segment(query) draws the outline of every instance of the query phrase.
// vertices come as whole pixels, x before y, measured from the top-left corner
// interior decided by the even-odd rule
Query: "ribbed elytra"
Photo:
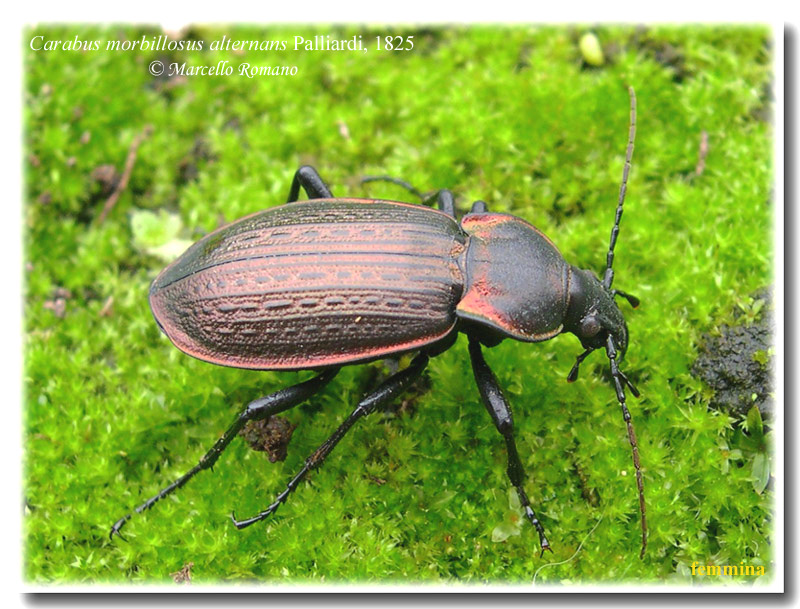
[[[359,199],[333,199],[287,205],[251,215],[207,235],[161,273],[151,287],[150,302],[154,315],[169,338],[184,352],[212,363],[255,369],[285,369],[314,368],[358,362],[427,345],[450,333],[456,322],[455,308],[465,286],[458,259],[464,254],[466,236],[453,219],[437,211],[413,205]]]

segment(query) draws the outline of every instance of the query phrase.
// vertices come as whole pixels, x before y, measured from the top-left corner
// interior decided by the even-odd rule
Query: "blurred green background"
[[[690,564],[763,565],[768,580],[773,572],[769,431],[752,411],[749,419],[709,408],[712,392],[689,373],[705,333],[718,334],[722,325],[757,318],[772,275],[772,35],[766,27],[597,27],[597,45],[579,45],[584,27],[191,27],[183,39],[204,41],[204,51],[105,51],[107,40],[154,40],[158,27],[61,27],[27,29],[24,37],[25,286],[24,577],[34,583],[172,583],[190,562],[193,583],[485,582],[538,583],[731,583],[731,578],[693,577]],[[602,354],[588,359],[576,384],[564,380],[581,346],[571,334],[536,346],[507,341],[486,354],[514,408],[518,446],[529,476],[526,486],[555,551],[540,559],[537,537],[509,496],[504,445],[478,398],[463,336],[454,348],[431,362],[427,382],[395,409],[363,420],[269,522],[238,532],[227,518],[261,511],[374,383],[384,364],[347,368],[314,400],[285,414],[297,426],[285,462],[272,463],[237,438],[215,468],[125,527],[126,542],[107,538],[112,523],[195,464],[248,401],[308,377],[308,373],[252,372],[216,367],[182,355],[159,331],[146,304],[149,284],[161,268],[193,240],[227,221],[284,202],[293,173],[300,164],[314,164],[336,194],[415,200],[393,184],[360,184],[361,176],[385,174],[405,179],[424,191],[451,188],[463,213],[475,198],[534,223],[555,241],[568,262],[602,273],[629,131],[627,85],[636,87],[639,114],[636,148],[615,265],[617,286],[643,299],[635,312],[623,304],[632,338],[624,369],[644,394],[630,403],[644,468],[650,536],[647,556],[639,560],[639,513],[627,437]],[[296,35],[362,36],[370,52],[211,51],[208,44],[224,35],[233,40],[290,40]],[[147,66],[153,61],[298,66],[294,76],[150,76]],[[46,40],[99,40],[100,51],[31,51],[29,41],[38,34]],[[127,186],[102,223],[97,219],[121,175],[133,141],[144,132]],[[375,36],[413,36],[413,51],[376,52]],[[703,131],[708,135],[704,167],[698,167]]]

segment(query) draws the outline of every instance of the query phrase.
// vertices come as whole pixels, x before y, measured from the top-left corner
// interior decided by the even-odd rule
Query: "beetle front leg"
[[[379,406],[390,401],[402,393],[420,376],[428,362],[429,357],[425,353],[421,353],[414,358],[409,366],[391,376],[374,391],[362,399],[350,415],[324,443],[306,459],[304,466],[289,482],[283,492],[279,494],[270,506],[255,516],[241,521],[236,519],[235,514],[230,516],[237,529],[242,529],[271,516],[297,487],[311,470],[319,467],[334,448],[356,421],[372,413]]]
[[[333,198],[332,193],[328,187],[314,168],[310,166],[302,166],[295,173],[287,200],[287,204],[298,201],[299,191],[301,185],[310,199],[329,198]]]
[[[135,509],[135,513],[141,513],[152,507],[157,502],[180,488],[202,470],[212,468],[231,441],[249,421],[262,420],[285,411],[305,401],[321,390],[337,373],[339,369],[335,368],[326,371],[304,382],[282,389],[267,396],[250,402],[233,423],[193,468]],[[113,538],[114,533],[122,537],[120,530],[132,516],[131,512],[112,525],[109,537]]]
[[[474,374],[484,405],[491,416],[498,431],[503,435],[506,445],[508,457],[507,474],[518,495],[522,506],[528,519],[538,532],[543,555],[545,550],[552,550],[545,534],[544,529],[537,517],[522,486],[525,477],[523,467],[519,457],[513,433],[513,419],[511,409],[500,387],[494,374],[484,359],[479,340],[470,335],[469,342],[469,350]]]

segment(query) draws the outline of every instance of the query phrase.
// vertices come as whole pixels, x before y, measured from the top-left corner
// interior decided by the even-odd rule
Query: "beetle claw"
[[[121,539],[126,542],[129,541],[122,535],[121,530],[122,528],[127,521],[130,516],[127,516],[122,518],[112,525],[111,529],[109,533],[109,539],[112,540],[115,534]]]
[[[235,516],[235,512],[231,512],[231,519],[236,528],[240,530],[245,528],[258,521],[258,518],[252,518],[241,521],[237,520]]]

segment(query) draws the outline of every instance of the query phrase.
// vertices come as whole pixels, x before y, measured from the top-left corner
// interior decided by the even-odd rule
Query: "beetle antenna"
[[[576,361],[567,377],[567,382],[571,383],[575,381],[578,377],[579,367],[586,357],[594,351],[594,349],[588,349],[578,356],[577,355]]]
[[[613,281],[613,269],[614,251],[619,231],[619,227],[623,209],[623,205],[627,188],[627,183],[634,146],[636,127],[636,98],[634,88],[629,86],[628,90],[630,99],[630,122],[628,143],[626,153],[626,157],[620,189],[614,224],[611,233],[609,249],[607,256],[607,265],[603,281],[603,284],[606,289],[610,289]]]
[[[637,482],[641,520],[642,538],[642,546],[639,558],[643,558],[647,544],[647,529],[643,479],[640,463],[638,447],[630,413],[627,407],[624,389],[624,384],[629,386],[633,394],[638,396],[638,393],[627,378],[619,369],[617,362],[617,350],[612,336],[608,334],[606,348],[617,397],[622,409],[623,417],[627,427],[628,437],[631,447]]]

